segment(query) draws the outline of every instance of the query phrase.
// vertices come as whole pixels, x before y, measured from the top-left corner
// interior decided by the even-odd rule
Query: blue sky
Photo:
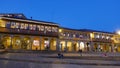
[[[0,13],[22,13],[26,15],[29,19],[32,15],[33,19],[47,21],[54,22],[60,24],[60,26],[71,28],[78,29],[87,29],[100,30],[105,31],[112,32],[116,30],[120,29],[120,0],[1,0],[0,3]]]

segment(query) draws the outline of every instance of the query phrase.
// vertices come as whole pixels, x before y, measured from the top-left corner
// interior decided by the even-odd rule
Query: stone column
[[[4,35],[0,34],[0,42],[2,43],[3,36]]]
[[[5,48],[5,46],[2,41],[4,39],[2,34],[0,34],[0,46],[4,46],[2,47]]]
[[[112,43],[111,47],[111,51],[114,52],[114,45],[116,45]]]
[[[65,46],[64,51],[67,51],[67,45],[68,41],[65,41]]]
[[[94,42],[90,42],[90,51],[93,52],[95,51],[94,46]]]
[[[32,47],[34,38],[35,37],[31,36],[31,41],[30,50],[32,50]]]
[[[22,42],[23,40],[24,42],[23,38],[25,37],[21,36],[20,35],[21,44],[21,48],[20,46],[21,50],[23,45]]]
[[[42,38],[41,36],[39,41],[40,51],[41,49],[41,42]]]
[[[112,44],[109,44],[109,50],[110,48],[109,52],[112,52]]]
[[[78,50],[80,50],[80,41],[78,41]]]
[[[49,50],[51,50],[51,38],[49,36],[48,40],[49,42],[48,46],[49,45],[48,51]]]
[[[99,44],[101,43],[98,43],[97,50],[98,51],[100,52],[101,45]]]
[[[11,39],[10,49],[12,49],[13,45],[12,46],[13,42],[12,44],[13,39],[13,35],[10,35]]]
[[[89,44],[89,51],[92,52],[92,45],[90,41]]]
[[[84,45],[84,49],[85,53],[87,50],[86,46],[86,42],[84,41],[83,40]]]
[[[60,41],[57,37],[56,42],[56,51],[61,51],[60,45],[61,47]]]

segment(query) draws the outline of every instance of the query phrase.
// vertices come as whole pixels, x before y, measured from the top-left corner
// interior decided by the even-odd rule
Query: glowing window
[[[6,23],[4,21],[0,20],[0,27],[5,27]]]
[[[19,28],[19,25],[21,24],[17,23],[16,24],[16,28]]]
[[[24,23],[21,23],[20,29],[24,29]]]
[[[25,29],[28,29],[28,24],[25,24]]]
[[[37,30],[40,31],[40,25],[37,25]]]
[[[73,33],[73,37],[76,37],[75,33],[74,35]]]
[[[84,42],[80,42],[80,49],[84,49]]]
[[[39,46],[39,40],[34,40],[33,43],[34,46]]]
[[[33,30],[36,30],[36,25],[33,25]]]
[[[29,29],[32,30],[33,29],[32,24],[29,24]]]
[[[47,30],[50,32],[51,32],[51,27],[49,26]]]
[[[49,47],[49,42],[50,41],[46,40],[44,42],[45,46],[44,44],[45,47]]]
[[[56,27],[52,27],[52,32],[58,32],[58,28]]]
[[[11,28],[15,28],[15,22],[11,22]]]
[[[41,27],[41,31],[44,31],[44,26],[41,25],[40,29]]]

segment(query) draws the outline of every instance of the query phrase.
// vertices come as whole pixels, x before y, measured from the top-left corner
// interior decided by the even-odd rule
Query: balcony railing
[[[110,39],[105,39],[93,38],[92,41],[95,42],[104,42],[109,43],[114,41]]]

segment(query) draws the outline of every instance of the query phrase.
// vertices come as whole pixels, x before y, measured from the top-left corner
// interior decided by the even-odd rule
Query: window
[[[19,28],[20,23],[16,23],[15,26],[16,24],[15,28]]]
[[[63,36],[66,36],[66,33],[64,33]]]
[[[0,27],[5,27],[5,23],[6,25],[5,21],[0,20]]]
[[[79,38],[79,34],[76,34],[76,38]]]
[[[32,25],[32,30],[36,30],[36,25]]]
[[[110,36],[107,36],[106,39],[110,39]]]
[[[68,37],[72,38],[73,36],[73,34],[69,34],[71,35]]]
[[[10,28],[11,25],[10,22],[7,22],[6,25],[7,28]]]
[[[70,36],[69,32],[67,36],[69,37]]]
[[[15,28],[15,22],[11,22],[11,28]]]
[[[102,38],[105,38],[105,36],[102,36]]]
[[[73,33],[73,37],[76,37],[75,33],[74,35]]]
[[[28,24],[25,24],[25,29],[28,29]]]
[[[42,32],[43,30],[44,32],[44,26],[42,25],[40,27]]]
[[[48,31],[48,26],[45,26],[45,31]]]
[[[33,29],[32,24],[29,24],[29,29],[32,30]]]
[[[99,38],[101,36],[97,35],[96,37]]]
[[[50,32],[51,32],[51,27],[49,25],[47,30]]]
[[[101,37],[97,34],[96,33],[95,38],[99,38]]]
[[[24,23],[22,23],[21,22],[20,29],[24,29]]]
[[[83,38],[83,35],[81,34],[78,36],[81,38]]]
[[[36,29],[39,31],[40,31],[40,25],[37,25]]]
[[[58,32],[58,28],[56,27],[52,27],[52,32]]]

